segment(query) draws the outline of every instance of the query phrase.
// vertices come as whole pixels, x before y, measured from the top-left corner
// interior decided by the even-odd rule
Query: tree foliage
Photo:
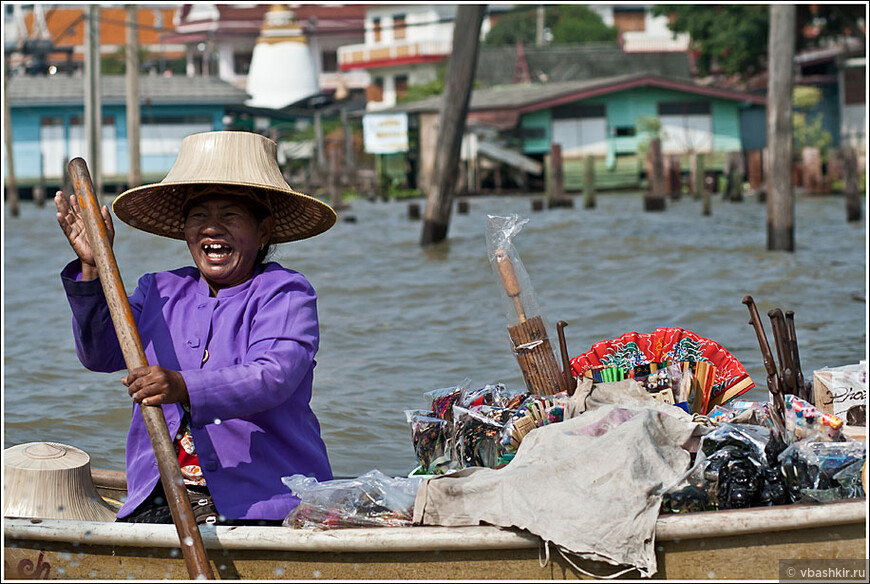
[[[675,33],[689,33],[699,72],[703,76],[716,72],[720,72],[748,77],[757,73],[765,68],[768,48],[769,22],[769,5],[735,4],[730,5],[686,4],[674,5],[664,4],[653,7],[653,15],[666,16],[670,19],[669,29]],[[820,46],[834,38],[853,37],[863,40],[863,17],[865,13],[863,4],[838,5],[821,3],[812,5],[805,4],[797,5],[796,26],[798,33],[796,40],[796,49]]]
[[[573,44],[589,42],[615,42],[618,37],[618,29],[605,24],[599,15],[584,5],[549,5],[545,7],[544,26],[549,30],[551,37],[549,44]],[[497,22],[486,36],[483,44],[492,45],[514,45],[520,40],[525,44],[532,44],[536,43],[537,27],[537,7],[533,5],[523,5],[500,16]]]

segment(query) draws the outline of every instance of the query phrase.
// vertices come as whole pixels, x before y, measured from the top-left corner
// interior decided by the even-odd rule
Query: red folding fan
[[[716,367],[715,378],[709,402],[711,406],[724,403],[739,396],[755,386],[740,362],[717,342],[701,337],[690,331],[673,327],[660,327],[651,333],[628,332],[616,338],[595,343],[590,350],[570,360],[574,376],[583,376],[589,369],[615,366],[628,370],[643,364],[667,362],[690,362],[707,361]]]

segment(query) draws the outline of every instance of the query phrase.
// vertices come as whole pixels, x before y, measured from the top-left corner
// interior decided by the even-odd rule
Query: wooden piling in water
[[[690,190],[694,199],[700,199],[705,189],[704,180],[704,153],[693,152],[690,157]]]
[[[19,197],[14,167],[11,115],[10,114],[8,82],[9,75],[4,75],[3,107],[4,127],[4,142],[6,157],[6,169],[5,194],[6,198],[5,205],[9,210],[11,217],[18,217],[20,212],[19,203]]]
[[[327,182],[331,204],[334,210],[339,211],[347,208],[348,206],[343,200],[341,176],[342,178],[343,156],[340,142],[332,142],[327,148],[327,154],[329,169]]]
[[[682,193],[682,177],[680,161],[680,156],[677,154],[672,154],[667,157],[667,165],[666,182],[668,195],[671,199],[676,200],[680,198]]]
[[[33,188],[32,192],[32,196],[34,204],[37,208],[41,208],[45,206],[46,197],[46,193],[47,187],[43,179],[39,181]]]
[[[411,220],[419,220],[421,217],[421,211],[419,203],[409,203],[408,208],[408,218]]]
[[[857,156],[855,148],[850,146],[843,147],[843,166],[844,192],[846,203],[847,222],[856,222],[861,220],[862,216],[862,210],[861,199],[858,182],[858,177]]]
[[[546,177],[548,182],[547,193],[549,202],[565,197],[564,184],[564,173],[563,162],[561,152],[561,145],[554,142],[551,146],[548,160],[549,162],[549,173]]]
[[[644,211],[661,211],[665,210],[665,199],[664,170],[661,141],[659,138],[654,138],[650,141],[649,150],[649,166],[650,170],[649,185],[648,189],[644,197]]]
[[[584,160],[584,186],[583,190],[584,198],[584,208],[593,208],[596,206],[595,189],[595,158],[591,155],[587,155]]]
[[[795,251],[794,229],[794,192],[792,184],[793,156],[793,129],[792,122],[793,108],[794,42],[796,26],[796,9],[794,5],[774,4],[770,5],[770,23],[768,57],[768,70],[767,138],[769,151],[770,172],[767,181],[767,250]]]
[[[467,200],[459,200],[457,203],[457,213],[462,214],[468,214],[469,210],[469,204]]]
[[[420,240],[421,247],[446,240],[456,180],[461,144],[465,127],[473,80],[477,62],[480,31],[486,6],[461,4],[457,9],[452,45],[452,56],[448,65],[442,98],[446,106],[441,110],[432,181],[427,190],[426,213]]]
[[[763,187],[764,174],[763,169],[763,158],[762,151],[758,150],[747,151],[748,180],[750,189],[757,191]]]
[[[732,202],[743,202],[743,177],[744,175],[742,153],[739,151],[732,151],[727,154],[726,171],[726,189],[725,196]]]

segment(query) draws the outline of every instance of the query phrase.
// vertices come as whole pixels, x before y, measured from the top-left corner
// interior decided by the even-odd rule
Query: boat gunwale
[[[324,552],[407,552],[441,550],[466,550],[525,549],[538,547],[542,540],[536,535],[514,528],[481,525],[477,526],[431,526],[356,528],[321,530],[304,530],[275,526],[201,526],[202,539],[207,549]],[[660,516],[656,524],[656,540],[661,541],[677,541],[770,532],[777,532],[862,523],[866,526],[867,510],[866,497],[813,505],[801,504],[734,510],[724,510]],[[9,540],[69,542],[79,545],[101,545],[133,547],[179,548],[179,542],[176,528],[170,524],[163,525],[46,519],[4,518],[4,547],[9,547]]]

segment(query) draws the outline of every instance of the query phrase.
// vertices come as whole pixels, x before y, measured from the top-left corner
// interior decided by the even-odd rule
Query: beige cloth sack
[[[576,416],[532,431],[524,439],[512,463],[500,469],[471,468],[425,481],[416,496],[414,518],[416,524],[450,526],[487,524],[525,529],[556,546],[564,553],[625,568],[635,568],[644,577],[656,573],[655,526],[661,500],[660,490],[680,477],[688,467],[691,455],[682,446],[692,438],[698,425],[680,408],[652,400],[634,380],[596,384],[580,384],[565,413]]]

